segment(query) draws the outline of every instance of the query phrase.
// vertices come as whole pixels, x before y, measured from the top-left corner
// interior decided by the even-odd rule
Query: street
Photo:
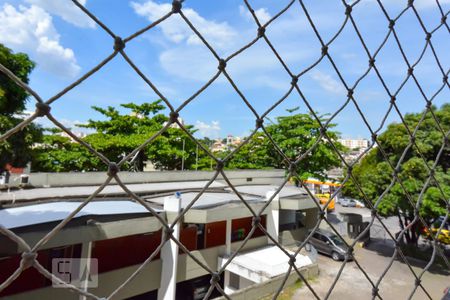
[[[365,270],[371,281],[375,284],[389,264],[394,250],[392,241],[377,221],[374,228],[371,232],[371,242],[365,249],[355,245],[355,257],[361,268]],[[329,298],[330,299],[372,299],[372,285],[359,268],[356,262],[352,261],[347,263]],[[379,294],[382,299],[407,299],[414,288],[415,278],[407,264],[402,261],[395,260],[379,286]],[[319,278],[312,280],[311,285],[320,298],[324,298],[333,283],[343,262],[335,262],[329,256],[318,255],[319,273]],[[441,299],[445,288],[450,286],[450,270],[432,268],[422,276],[422,284],[432,299]],[[346,208],[336,205],[336,213],[345,212],[362,213],[364,221],[370,220],[370,210],[360,208]],[[314,299],[313,295],[305,284],[301,289],[297,290],[292,299]],[[382,221],[393,235],[398,231],[398,225],[395,218],[390,218]],[[413,259],[410,263],[414,272],[418,275],[426,264]],[[425,299],[429,298],[419,286],[412,299]],[[343,230],[338,221],[335,225],[339,232]]]

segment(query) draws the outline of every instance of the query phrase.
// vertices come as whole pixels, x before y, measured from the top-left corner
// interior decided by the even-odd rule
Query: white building
[[[350,149],[364,149],[368,147],[369,145],[369,141],[366,139],[340,139],[339,142],[344,146]]]

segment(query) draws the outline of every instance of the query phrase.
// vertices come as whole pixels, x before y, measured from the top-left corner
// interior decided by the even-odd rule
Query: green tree
[[[131,112],[123,114],[117,109],[111,106],[104,108],[94,106],[93,109],[103,115],[104,120],[90,120],[85,124],[77,126],[94,130],[94,133],[87,135],[83,140],[90,144],[94,149],[106,156],[109,160],[117,162],[162,129],[169,120],[167,116],[160,112],[165,108],[160,100],[149,103],[138,104],[130,103],[120,105]],[[128,168],[143,171],[144,161],[150,161],[155,168],[163,170],[192,169],[196,159],[196,146],[186,133],[174,124],[161,134],[134,157],[132,163],[128,163]],[[85,171],[106,170],[107,166],[84,148],[67,138],[51,136],[46,136],[44,144],[40,146],[40,155],[36,157],[36,170],[57,171]],[[191,134],[194,133],[191,125],[184,125]],[[86,160],[92,160],[91,164]],[[70,163],[71,159],[75,162]]]
[[[294,161],[302,154],[312,147],[320,137],[320,123],[309,114],[293,114],[297,109],[289,110],[290,115],[277,117],[276,121],[266,127],[267,131],[279,147],[290,161]],[[273,168],[287,168],[286,162],[269,140],[264,133],[257,132],[251,139],[248,144],[244,145],[233,157],[228,166],[231,168],[248,168],[252,169]],[[299,162],[297,169],[299,176],[298,180],[304,180],[310,177],[314,177],[322,179],[326,178],[326,171],[335,167],[339,167],[341,163],[337,154],[332,148],[331,144],[323,138],[310,154]],[[327,134],[340,151],[345,151],[344,147],[338,143],[339,134],[335,131],[331,130],[327,130]],[[329,129],[336,126],[333,124],[329,124]],[[321,122],[327,120],[322,115]]]
[[[61,130],[57,128],[45,128],[42,142],[35,146],[33,152],[33,156],[32,171],[49,172],[80,171],[86,170],[93,171],[104,170],[103,164],[101,160],[90,152],[83,146],[78,143],[73,141],[68,137],[61,135]]]
[[[396,181],[391,190],[386,194],[377,207],[379,212],[383,216],[396,216],[399,221],[400,227],[404,228],[413,221],[415,214],[414,208],[410,203],[407,194],[411,196],[414,206],[417,202],[420,194],[429,175],[428,167],[431,168],[442,146],[443,138],[442,133],[437,126],[432,114],[428,111],[417,131],[415,140],[417,145],[409,149],[401,163],[398,175],[403,185]],[[388,161],[385,160],[379,148],[374,148],[355,166],[353,173],[366,196],[374,203],[387,188],[392,181],[393,171],[388,162],[396,166],[405,149],[410,142],[410,137],[403,123],[394,123],[389,125],[386,131],[379,136],[380,145],[386,154]],[[444,150],[438,162],[435,174],[437,181],[431,180],[423,195],[419,213],[429,225],[439,216],[443,215],[447,212],[446,201],[450,195],[450,176],[448,172],[450,160],[450,152],[448,146]],[[447,133],[450,128],[450,104],[445,104],[440,109],[432,108],[434,114],[438,120],[443,131]],[[405,241],[410,244],[416,244],[419,238],[421,223],[416,223],[405,233]],[[411,133],[417,126],[423,113],[406,114],[404,119]],[[356,197],[363,197],[355,182],[351,179],[344,187],[343,191],[345,195]],[[438,188],[438,184],[443,191],[443,196]]]
[[[22,114],[25,108],[28,96],[27,92],[15,83],[7,76],[0,72],[0,134],[4,133],[18,124],[23,120]],[[0,172],[3,172],[7,164],[17,167],[23,167],[31,160],[31,148],[34,143],[40,139],[41,133],[40,126],[31,124],[22,130],[16,133],[7,140],[0,143]],[[25,83],[29,83],[29,76],[35,65],[26,54],[20,53],[14,53],[0,43],[0,63],[7,68]]]

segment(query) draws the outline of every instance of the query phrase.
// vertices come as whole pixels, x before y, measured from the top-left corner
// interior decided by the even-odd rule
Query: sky
[[[69,0],[0,0],[0,42],[15,51],[27,53],[37,65],[30,78],[30,86],[44,99],[50,98],[83,75],[113,52],[113,39]],[[126,45],[125,52],[176,108],[208,81],[217,71],[218,62],[177,14],[134,39]],[[100,119],[101,115],[92,110],[91,106],[118,106],[122,103],[143,103],[160,99],[119,54],[98,72],[52,104],[52,114],[70,128],[89,119]],[[222,74],[199,96],[181,110],[180,116],[185,122],[196,126],[198,137],[218,138],[228,135],[246,136],[254,128],[255,117]],[[199,1],[185,0],[183,4],[183,12],[221,57],[227,57],[256,37],[257,27],[243,1]],[[234,82],[259,114],[263,113],[289,90],[291,79],[266,43],[262,39],[230,61],[226,68]],[[299,3],[295,2],[288,11],[267,26],[266,35],[289,68],[295,73],[303,71],[320,57],[321,46]],[[171,2],[146,0],[80,0],[80,2],[103,22],[118,36],[126,37],[156,20],[171,9]],[[318,65],[299,78],[299,88],[318,115],[333,113],[344,104],[347,92],[330,62],[324,58]],[[346,82],[351,86],[368,68],[368,56],[349,21],[341,33],[329,47],[329,52]],[[388,108],[390,100],[373,69],[357,86],[354,96],[372,128],[377,130]],[[363,0],[354,6],[352,14],[371,54],[381,44],[388,31],[388,22],[375,0]],[[328,42],[338,30],[345,18],[345,8],[340,0],[317,1],[305,0],[304,4],[323,39]],[[384,47],[377,55],[376,64],[389,89],[393,91],[397,90],[406,76],[408,68],[391,34]],[[395,28],[409,62],[417,61],[425,45],[425,34],[412,10],[408,10],[396,23]],[[428,98],[442,86],[442,75],[429,46],[414,71]],[[332,120],[343,138],[369,138],[370,134],[352,102],[351,103]],[[418,112],[424,109],[426,102],[411,78],[396,97],[401,113]],[[445,72],[449,69],[450,59],[448,53],[450,44],[449,31],[442,25],[432,36],[431,40]],[[431,30],[440,24],[441,15],[434,0],[416,0],[415,5],[427,29]],[[261,23],[265,23],[286,6],[288,1],[249,0]],[[268,114],[268,122],[288,113],[286,109],[298,107],[300,112],[309,111],[295,90],[278,106]],[[406,5],[407,1],[384,0],[389,16],[396,17]],[[450,91],[446,86],[432,102],[438,106],[449,101]],[[396,112],[391,112],[385,125],[400,120]],[[450,9],[450,0],[440,0],[444,13]],[[34,110],[35,100],[30,98],[27,109]],[[48,120],[40,119],[41,124],[48,125]]]

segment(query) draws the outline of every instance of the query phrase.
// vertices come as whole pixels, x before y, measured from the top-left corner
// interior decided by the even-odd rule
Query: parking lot
[[[345,266],[341,275],[329,298],[330,299],[372,299],[372,286],[368,280],[357,266],[355,262],[348,262]],[[382,281],[379,287],[379,293],[382,299],[407,299],[414,287],[415,279],[407,265],[401,261],[395,260],[393,264]],[[376,283],[390,261],[389,252],[376,251],[380,245],[373,245],[367,249],[359,248],[355,248],[355,256],[358,262],[367,273],[372,282]],[[329,257],[322,255],[318,255],[319,273],[319,278],[312,280],[312,286],[320,298],[324,298],[333,282],[343,262],[335,262]],[[450,273],[445,271],[432,269],[430,272],[426,272],[422,278],[422,283],[430,295],[432,299],[441,299],[444,289],[450,285]],[[305,285],[295,293],[293,299],[313,299],[314,297]],[[426,299],[428,298],[419,287],[412,299]],[[418,275],[423,265],[417,265],[412,268]]]
[[[389,237],[377,220],[371,232],[371,243],[365,248],[355,247],[355,259],[366,272],[372,282],[376,283],[390,262],[394,249]],[[372,299],[372,285],[359,268],[355,262],[348,262],[345,266],[341,275],[328,299]],[[414,288],[415,279],[407,264],[402,261],[394,260],[393,264],[383,279],[379,287],[379,293],[382,299],[407,299]],[[319,255],[318,260],[320,273],[318,278],[311,281],[312,286],[320,298],[324,298],[332,285],[343,262],[334,262],[330,257]],[[450,285],[450,270],[432,268],[422,276],[422,283],[432,299],[441,299],[444,289]],[[339,221],[339,212],[361,213],[365,222],[370,220],[370,210],[363,208],[348,208],[336,205],[335,217],[328,215],[339,232],[346,230]],[[315,298],[305,285],[297,291],[292,299],[311,299]],[[384,223],[393,236],[399,230],[398,221],[394,218],[382,219]],[[414,272],[419,275],[426,264],[416,260],[409,260]],[[427,295],[419,288],[412,299],[428,299]],[[324,229],[328,226],[320,226]]]

